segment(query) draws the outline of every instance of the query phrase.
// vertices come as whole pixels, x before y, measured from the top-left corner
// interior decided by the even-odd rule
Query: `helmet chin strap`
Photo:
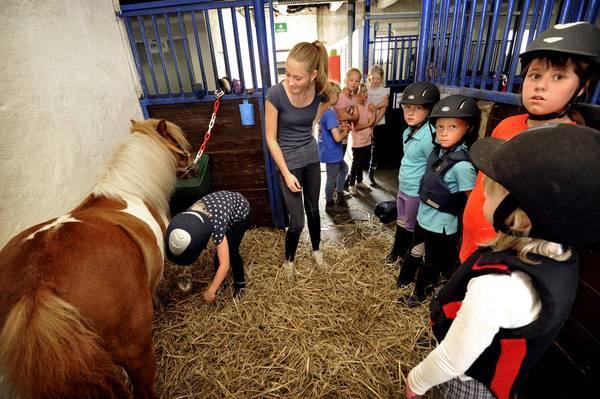
[[[561,112],[554,112],[541,115],[531,114],[533,113],[528,112],[528,119],[533,120],[539,121],[543,121],[563,118],[571,110],[573,106],[577,101],[579,97],[578,95],[581,90],[584,86],[584,84],[580,84],[574,94]]]
[[[522,233],[514,230],[507,226],[505,222],[508,217],[514,211],[519,208],[519,204],[517,200],[509,193],[499,204],[494,212],[493,217],[493,227],[496,232],[502,232],[508,235],[516,237],[522,237],[525,235]]]

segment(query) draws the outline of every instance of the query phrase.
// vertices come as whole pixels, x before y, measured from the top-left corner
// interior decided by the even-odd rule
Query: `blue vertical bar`
[[[148,63],[149,70],[151,75],[151,77],[155,91],[155,95],[158,97],[160,95],[154,69],[151,52],[149,47],[148,40],[146,35],[145,28],[143,21],[143,17],[138,16],[137,18],[145,50]]]
[[[488,28],[488,32],[486,44],[486,48],[484,64],[481,79],[480,89],[486,89],[487,78],[493,54],[495,42],[496,33],[500,14],[501,2],[500,0],[496,0],[493,9],[492,21],[490,26]]]
[[[591,99],[591,103],[594,104],[600,104],[600,83],[597,83],[593,94]]]
[[[184,90],[183,85],[180,73],[178,59],[172,34],[170,24],[169,18],[168,14],[163,14],[165,20],[165,24],[167,29],[169,48],[170,46],[173,61],[180,90],[179,94],[184,95]]]
[[[388,26],[387,46],[387,50],[386,67],[386,75],[384,76],[389,76],[390,62],[390,56],[391,48],[390,48],[392,32],[391,23]]]
[[[261,74],[262,92],[263,98],[259,103],[259,108],[261,113],[261,117],[264,121],[264,97],[266,93],[266,89],[271,86],[268,50],[268,42],[267,38],[264,8],[264,4],[263,0],[253,0],[254,17],[255,21],[257,40],[257,44]],[[276,167],[266,144],[264,130],[264,124],[262,124],[263,136],[263,151],[265,159],[265,167],[267,178],[272,215],[275,226],[281,228],[285,227],[284,205],[282,200]]]
[[[481,50],[483,37],[483,33],[485,28],[485,17],[487,9],[488,0],[483,0],[479,24],[478,36],[477,41],[475,48],[475,54],[473,58],[472,70],[471,79],[469,87],[474,89],[475,85],[476,79],[479,73],[480,61]]]
[[[240,80],[243,84],[244,80],[243,65],[242,65],[240,45],[237,20],[235,7],[231,7],[231,11],[232,25],[234,36],[234,41],[236,52],[236,57],[239,76]]]
[[[448,19],[450,16],[450,0],[443,0],[444,5],[442,8],[443,12],[442,27],[442,36],[438,46],[440,46],[440,56],[438,66],[437,74],[438,78],[437,81],[441,82],[446,72],[445,70],[448,66]]]
[[[446,72],[444,80],[446,85],[454,79],[453,74],[454,73],[453,69],[454,57],[456,52],[455,49],[457,33],[459,16],[460,13],[458,9],[460,4],[460,0],[454,0],[452,21],[450,37],[448,47],[448,59]]]
[[[217,11],[219,25],[219,29],[221,41],[223,49],[223,53],[224,59],[225,64],[226,76],[231,79],[232,78],[231,73],[228,53],[226,36],[225,33],[224,23],[223,22],[222,9],[218,8]]]
[[[275,19],[273,9],[273,1],[269,0],[269,12],[271,24],[270,23],[271,38],[271,42],[272,46],[271,50],[273,59],[273,63],[274,75],[276,82],[279,80],[278,73],[277,61],[276,56],[276,52],[275,29]]]
[[[599,11],[600,7],[600,0],[590,0],[585,15],[584,20],[590,23],[594,24],[598,16]]]
[[[362,68],[363,76],[367,72],[369,59],[369,47],[370,25],[370,0],[365,0],[364,26],[363,31],[363,64]],[[349,45],[353,45],[350,42]]]
[[[145,75],[142,68],[141,61],[140,57],[135,40],[135,37],[129,16],[125,18],[125,24],[128,35],[130,39],[130,45],[134,59],[135,64],[140,78],[140,83],[142,87],[143,95],[144,98],[148,97],[148,88],[145,81]]]
[[[156,42],[159,56],[160,59],[168,94],[170,97],[172,94],[166,63],[162,49],[162,44],[160,36],[156,22],[156,16],[152,14],[151,18],[152,26],[155,37]]]
[[[246,25],[247,41],[251,67],[251,74],[252,78],[253,88],[257,89],[256,67],[254,54],[253,35],[251,27],[250,11],[248,6],[245,6],[244,9]]]
[[[398,38],[395,38],[394,42],[393,61],[392,69],[393,71],[393,80],[392,78],[391,80],[389,75],[385,76],[388,81],[392,80],[397,81],[397,69],[398,49]]]
[[[574,10],[571,16],[571,22],[583,21],[585,10],[585,5],[586,1],[584,0],[579,0],[577,8]]]
[[[435,80],[437,76],[438,63],[441,56],[439,53],[439,44],[441,40],[442,35],[441,31],[441,27],[443,14],[442,10],[443,6],[442,0],[440,0],[440,9],[438,13],[436,34],[433,45],[434,49],[433,65],[432,74],[431,80]],[[430,0],[435,1],[437,0]]]
[[[562,7],[559,14],[558,23],[561,24],[568,22],[570,18],[570,14],[572,10],[573,6],[571,0],[562,0]]]
[[[202,82],[204,89],[208,91],[207,81],[205,72],[203,59],[200,41],[198,33],[198,28],[195,14],[192,10],[191,15],[194,32],[195,42],[198,55],[199,59],[200,71],[201,69]]]
[[[433,22],[435,20],[436,6],[437,0],[431,0],[431,9],[428,15],[429,21],[430,21],[429,25],[431,26],[428,37],[426,39],[427,46],[426,50],[427,54],[427,59],[426,59],[424,75],[425,79],[423,80],[429,80],[428,72],[430,67],[433,61],[433,57],[432,51],[435,45],[435,40],[434,36],[435,34],[434,30],[435,28]]]
[[[466,86],[466,74],[471,58],[470,59],[471,52],[474,23],[476,11],[476,6],[478,2],[471,0],[471,5],[468,25],[467,32],[465,36],[463,51],[463,58],[461,63],[462,67],[461,68],[459,86]]]
[[[406,81],[405,74],[405,61],[406,43],[406,39],[402,37],[401,46],[401,51],[400,55],[401,57],[400,64],[399,77],[402,81]]]
[[[507,15],[505,19],[505,25],[499,52],[497,65],[492,90],[497,91],[501,80],[501,75],[504,71],[504,64],[506,56],[506,51],[508,39],[509,34],[511,25],[511,21],[513,14],[515,4],[515,0],[509,0],[508,4],[508,8]],[[513,42],[515,38],[513,35]]]
[[[518,29],[516,33],[514,38],[513,53],[511,56],[511,64],[508,73],[507,92],[512,92],[514,84],[517,66],[518,65],[521,43],[523,40],[524,32],[526,24],[528,17],[528,11],[530,7],[530,0],[523,0],[520,16],[519,24]]]
[[[458,43],[454,52],[455,56],[453,64],[451,65],[452,71],[450,83],[453,86],[458,84],[460,76],[460,65],[462,65],[463,59],[463,53],[464,45],[466,40],[465,36],[465,32],[467,28],[465,25],[465,20],[467,13],[467,6],[468,0],[461,0],[460,3],[461,3],[459,19],[458,26]]]
[[[268,42],[266,32],[266,26],[264,8],[264,3],[260,0],[253,0],[254,15],[257,37],[257,44],[259,59],[259,64],[261,68],[261,75],[263,91],[263,95],[266,94],[266,89],[271,86],[269,58],[268,51]]]
[[[540,20],[540,24],[538,27],[538,32],[541,32],[547,29],[548,29],[550,22],[550,17],[551,19],[554,3],[552,0],[544,0],[542,6],[542,14]]]
[[[527,45],[533,41],[536,35],[537,35],[540,12],[540,8],[542,3],[542,0],[534,0],[534,5],[533,9],[532,18],[529,26],[530,26],[529,32],[526,45]]]
[[[165,78],[165,82],[167,86],[167,91],[170,97],[172,95],[171,90],[171,82],[169,82],[169,74],[167,71],[167,64],[165,61],[165,56],[162,51],[162,43],[160,40],[160,35],[158,32],[158,28],[156,25],[156,16],[152,14],[152,29],[154,32],[154,37],[156,40],[156,46],[158,50],[158,54],[160,58],[160,64],[162,68]]]
[[[181,12],[178,12],[177,15],[179,23],[179,28],[181,33],[183,46],[184,50],[184,55],[189,74],[190,86],[195,82],[194,72],[192,67],[190,55],[191,55],[188,42],[187,35],[187,31],[185,26],[185,22]]]
[[[212,40],[213,35],[211,31],[210,20],[208,10],[204,10],[204,15],[207,32],[208,42],[210,51],[214,77],[215,89],[216,91],[220,87],[217,67],[216,60],[216,56],[214,48],[213,39]]]
[[[443,5],[441,8],[442,15],[441,28],[441,35],[440,39],[438,43],[440,54],[437,67],[436,74],[436,82],[441,82],[442,76],[444,76],[445,71],[444,70],[447,65],[447,44],[448,34],[447,29],[449,14],[450,0],[442,0]]]

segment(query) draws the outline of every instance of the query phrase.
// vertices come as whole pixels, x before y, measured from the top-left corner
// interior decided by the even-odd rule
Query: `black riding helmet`
[[[590,77],[596,74],[600,71],[600,27],[594,25],[587,22],[575,22],[566,24],[558,24],[542,32],[528,45],[526,49],[520,56],[522,71],[535,57],[546,57],[550,58],[562,56],[570,57],[590,64]],[[586,81],[582,81],[573,96],[562,111],[552,113],[543,115],[536,115],[529,113],[529,119],[536,120],[546,120],[560,118],[568,113],[578,98],[579,93],[586,83]]]
[[[214,227],[213,223],[210,217],[201,211],[189,210],[176,215],[170,222],[165,235],[166,245],[166,254],[168,259],[177,265],[186,266],[195,262],[206,247],[213,231]]]
[[[402,94],[400,102],[401,104],[422,105],[432,105],[439,101],[440,95],[438,88],[432,83],[424,81],[419,81],[408,85]]]
[[[479,127],[480,115],[480,111],[474,99],[460,94],[455,94],[446,97],[439,101],[434,107],[429,117],[431,123],[435,125],[438,118],[459,118],[468,122],[470,126],[469,129],[459,144],[463,142],[467,144],[468,147],[477,140]],[[433,139],[435,143],[435,135]]]

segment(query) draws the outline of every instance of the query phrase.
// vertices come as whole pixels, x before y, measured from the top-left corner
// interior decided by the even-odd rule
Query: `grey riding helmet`
[[[540,33],[536,37],[519,56],[523,65],[527,64],[530,60],[541,53],[559,53],[573,55],[592,64],[600,64],[600,27],[594,25],[587,22],[573,22],[575,23],[559,24],[554,26]]]
[[[481,113],[475,100],[464,95],[459,94],[455,94],[444,98],[437,103],[432,110],[429,119],[431,124],[435,125],[438,118],[459,118],[468,122],[470,126],[468,131],[465,134],[462,139],[457,145],[461,143],[466,143],[467,147],[477,140]],[[435,135],[433,138],[435,144]]]
[[[204,213],[197,211],[190,210],[177,214],[170,222],[165,235],[166,245],[166,254],[168,259],[177,265],[186,266],[195,262],[206,247],[214,229],[214,225],[210,218]]]
[[[440,97],[440,93],[437,87],[433,83],[424,81],[419,81],[408,85],[402,94],[400,102],[401,104],[420,105],[432,105],[439,101]]]

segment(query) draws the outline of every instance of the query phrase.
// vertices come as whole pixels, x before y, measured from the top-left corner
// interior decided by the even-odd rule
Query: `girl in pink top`
[[[372,104],[367,103],[368,91],[366,84],[360,84],[358,92],[356,96],[356,105],[359,117],[352,132],[352,149],[353,157],[349,185],[349,192],[353,195],[357,194],[357,188],[363,189],[371,191],[363,182],[363,171],[369,168],[373,128],[375,120],[375,110]]]

